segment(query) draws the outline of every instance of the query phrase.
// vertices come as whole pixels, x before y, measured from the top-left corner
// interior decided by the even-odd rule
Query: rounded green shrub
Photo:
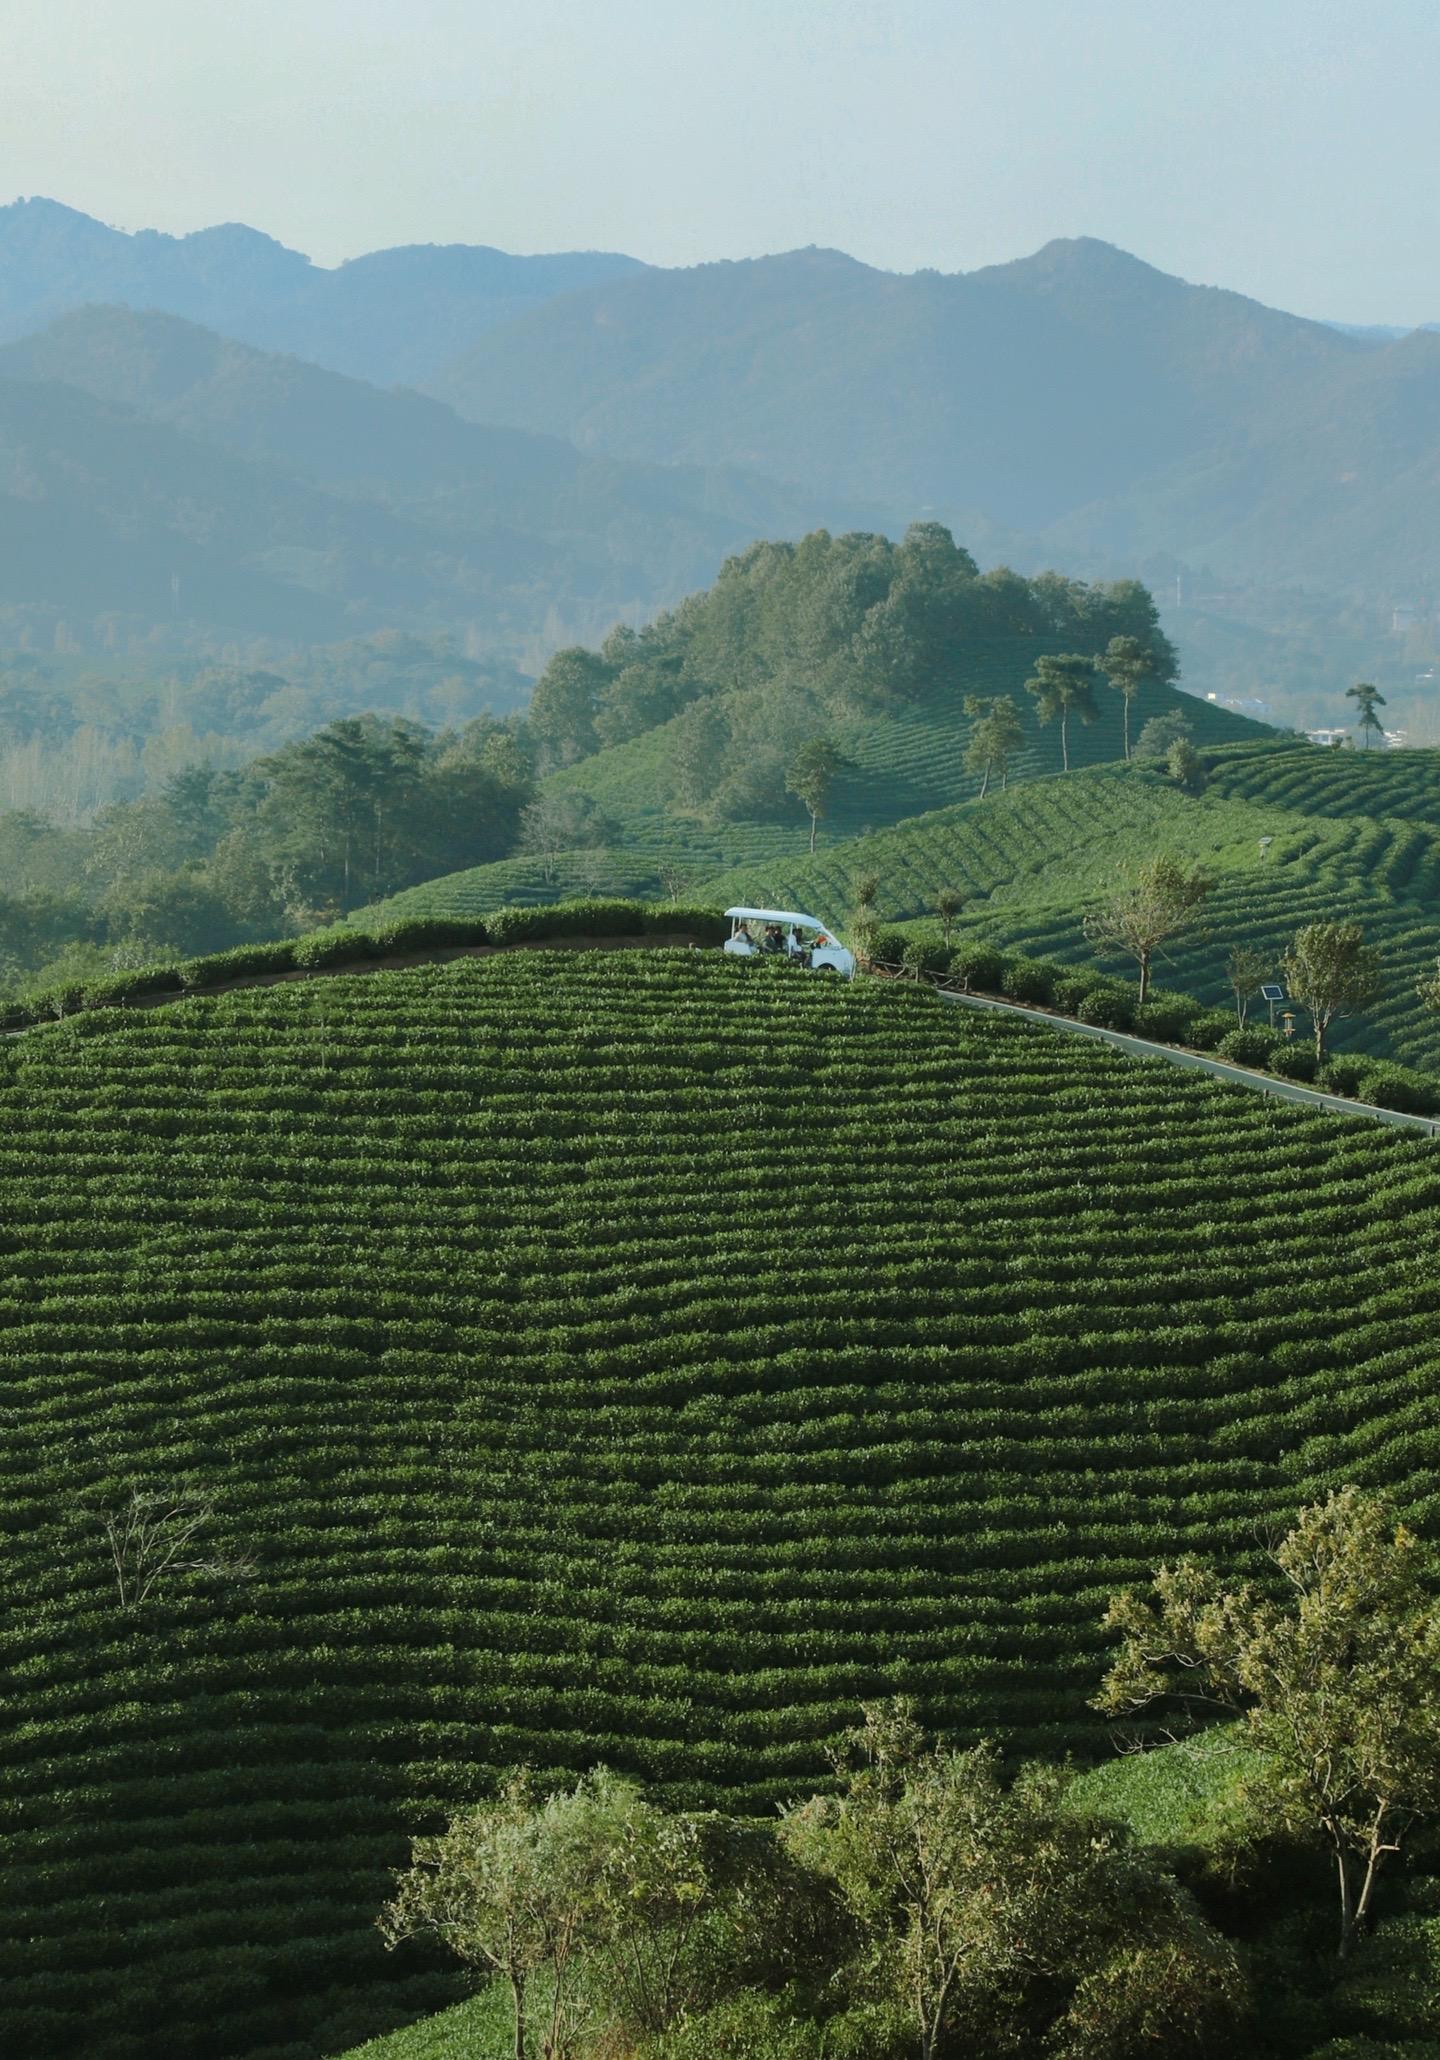
[[[1315,1082],[1319,1067],[1311,1044],[1296,1040],[1276,1048],[1268,1060],[1268,1070],[1288,1080],[1309,1084]]]
[[[365,932],[348,930],[317,930],[295,939],[293,945],[293,964],[298,968],[316,968],[376,958],[382,954],[382,948],[374,937]]]
[[[947,974],[950,982],[967,990],[990,994],[998,993],[1004,976],[1006,960],[994,946],[972,941],[953,952],[948,961]]]
[[[1269,1065],[1273,1052],[1286,1041],[1281,1034],[1260,1026],[1249,1025],[1232,1029],[1215,1047],[1217,1056],[1247,1067],[1264,1068]]]
[[[1153,998],[1134,1010],[1132,1027],[1137,1034],[1163,1042],[1183,1043],[1189,1026],[1199,1011],[1196,1003],[1185,997],[1162,995]]]
[[[1052,969],[1043,962],[1020,958],[1010,962],[1002,977],[1001,986],[1003,994],[1016,1002],[1031,1005],[1046,1005],[1051,1001],[1053,990]]]
[[[1130,1031],[1136,1012],[1135,994],[1123,983],[1108,978],[1095,985],[1075,1013],[1079,1021],[1121,1031]]]
[[[1191,1019],[1186,1029],[1183,1042],[1193,1049],[1206,1052],[1214,1052],[1226,1036],[1238,1027],[1232,1012],[1224,1009],[1205,1009]]]
[[[1076,1015],[1089,995],[1093,993],[1101,978],[1092,972],[1067,971],[1056,978],[1053,984],[1053,1004],[1060,1012],[1072,1016]]]
[[[1426,1079],[1404,1067],[1387,1062],[1377,1062],[1366,1067],[1359,1078],[1358,1098],[1377,1106],[1418,1115],[1433,1115],[1440,1111],[1440,1093]]]

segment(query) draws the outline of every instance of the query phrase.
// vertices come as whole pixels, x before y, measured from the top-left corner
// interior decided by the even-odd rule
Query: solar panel
[[[1261,996],[1268,1002],[1279,1002],[1285,999],[1283,986],[1275,984],[1263,984],[1260,989]]]

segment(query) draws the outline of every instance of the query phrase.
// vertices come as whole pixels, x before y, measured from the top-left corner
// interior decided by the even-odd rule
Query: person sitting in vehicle
[[[783,948],[781,932],[777,924],[769,924],[763,933],[762,950],[768,953],[777,953]]]

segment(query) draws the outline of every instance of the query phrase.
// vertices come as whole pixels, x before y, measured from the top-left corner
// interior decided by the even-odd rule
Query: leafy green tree
[[[520,813],[520,850],[540,857],[545,882],[553,882],[556,862],[561,853],[602,847],[612,838],[615,828],[591,797],[577,791],[544,786]]]
[[[941,925],[942,938],[947,950],[951,942],[954,925],[964,906],[965,897],[958,889],[943,888],[936,894],[934,906]]]
[[[511,1997],[514,2060],[530,2060],[529,2003],[536,1987],[544,1997],[540,2044],[544,2060],[571,2060],[591,2010],[583,1966],[596,1921],[602,1876],[612,1843],[612,1819],[620,1804],[609,1776],[595,1775],[564,1794],[540,1798],[527,1771],[510,1775],[496,1799],[460,1812],[439,1835],[414,1841],[411,1867],[397,1878],[395,1895],[377,1920],[388,1947],[426,1934],[441,1940],[469,1964],[507,1982]]]
[[[1163,667],[1153,647],[1134,635],[1112,637],[1098,661],[1098,667],[1112,689],[1122,696],[1123,741],[1125,761],[1129,762],[1131,755],[1130,727],[1131,705],[1144,684],[1161,676]]]
[[[1206,781],[1204,762],[1191,741],[1181,738],[1172,743],[1166,756],[1166,768],[1169,775],[1189,793],[1202,792]]]
[[[595,711],[613,676],[612,669],[599,654],[577,646],[557,652],[548,662],[533,692],[526,718],[542,772],[561,768],[593,754],[599,747]]]
[[[1228,952],[1226,963],[1226,978],[1235,996],[1237,1022],[1242,1028],[1246,1023],[1249,1000],[1269,978],[1273,969],[1272,960],[1264,953],[1249,946],[1237,945]]]
[[[1190,868],[1174,853],[1162,853],[1122,877],[1104,902],[1084,917],[1084,934],[1098,954],[1119,953],[1134,959],[1139,969],[1139,1003],[1147,1001],[1153,958],[1165,945],[1195,927],[1213,882],[1197,869]]]
[[[1256,1821],[1314,1840],[1327,1849],[1339,1887],[1338,1951],[1345,1956],[1370,1915],[1377,1882],[1417,1821],[1440,1806],[1440,1615],[1421,1545],[1376,1498],[1350,1486],[1301,1511],[1291,1532],[1268,1543],[1275,1580],[1265,1590],[1249,1582],[1227,1589],[1216,1571],[1191,1558],[1157,1568],[1148,1597],[1132,1591],[1113,1597],[1105,1623],[1122,1641],[1095,1704],[1109,1715],[1129,1719],[1147,1711],[1178,1713],[1181,1722],[1233,1717],[1254,1754],[1243,1781]]]
[[[999,770],[1002,792],[1008,781],[1008,770],[1011,759],[1023,741],[1023,726],[1018,705],[1011,696],[982,697],[971,695],[965,698],[964,709],[976,721],[963,758],[966,772],[981,775],[980,799],[985,799],[992,773]]]
[[[1070,653],[1057,656],[1042,656],[1037,660],[1034,674],[1025,681],[1025,690],[1035,697],[1038,719],[1042,726],[1059,719],[1063,771],[1070,770],[1068,751],[1068,723],[1072,714],[1087,726],[1098,720],[1099,710],[1094,698],[1095,661],[1086,655]]]
[[[810,818],[809,851],[814,854],[818,821],[825,810],[834,780],[850,763],[830,739],[818,736],[803,744],[790,763],[785,780],[786,791],[796,796],[805,808]]]
[[[1424,978],[1416,984],[1416,995],[1424,1006],[1432,1010],[1440,1011],[1440,958],[1436,958],[1436,972]]]
[[[921,2060],[953,2049],[1107,2055],[1132,2052],[1137,2020],[1149,2022],[1154,2049],[1178,2056],[1218,2052],[1234,2033],[1244,1993],[1234,1955],[1205,1925],[1179,1887],[1113,1823],[1089,1817],[1066,1802],[1067,1775],[1055,1768],[1028,1767],[1007,1787],[992,1746],[951,1751],[927,1746],[908,1701],[868,1708],[835,1763],[840,1793],[814,1798],[785,1817],[786,1834],[804,1863],[835,1881],[859,1931],[853,1985],[902,2009]]]
[[[1363,927],[1357,921],[1315,923],[1300,929],[1283,958],[1284,977],[1291,995],[1311,1016],[1314,1031],[1316,1060],[1323,1063],[1328,1030],[1335,1019],[1361,1012],[1378,996],[1382,983],[1382,964],[1379,950],[1365,944]]]
[[[1366,748],[1370,746],[1372,734],[1383,735],[1383,722],[1376,712],[1377,708],[1386,706],[1385,698],[1373,683],[1361,682],[1347,690],[1346,696],[1357,703],[1358,726],[1362,732]]]
[[[1192,726],[1180,712],[1174,711],[1165,715],[1151,718],[1144,724],[1132,754],[1136,760],[1153,761],[1166,761],[1170,751],[1176,743],[1193,739]]]

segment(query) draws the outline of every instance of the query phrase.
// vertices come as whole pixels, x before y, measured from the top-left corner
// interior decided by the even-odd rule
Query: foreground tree
[[[992,773],[999,772],[1002,792],[1007,785],[1010,760],[1023,741],[1023,727],[1019,707],[1011,696],[982,697],[971,695],[965,698],[964,711],[976,721],[964,755],[964,768],[968,773],[981,775],[980,799],[985,799]]]
[[[1098,719],[1099,710],[1094,698],[1095,662],[1090,657],[1079,654],[1064,654],[1059,656],[1043,656],[1037,660],[1035,673],[1025,681],[1025,690],[1035,697],[1039,723],[1046,725],[1059,718],[1063,771],[1070,770],[1068,751],[1068,723],[1072,712],[1087,727]]]
[[[1084,918],[1084,934],[1098,954],[1115,953],[1134,958],[1139,970],[1139,1003],[1147,1001],[1153,960],[1163,946],[1196,927],[1199,913],[1214,882],[1173,854],[1162,853],[1122,879],[1106,901]]]
[[[1346,697],[1357,702],[1357,725],[1361,730],[1366,749],[1370,746],[1372,733],[1383,735],[1383,720],[1377,715],[1376,710],[1386,705],[1385,698],[1373,683],[1361,682],[1347,690]]]
[[[928,1748],[908,1702],[869,1707],[835,1762],[841,1793],[812,1799],[784,1820],[791,1846],[810,1867],[835,1881],[858,1927],[859,1947],[851,1985],[891,2001],[908,2023],[920,2060],[936,2060],[958,2033],[992,2050],[1108,2055],[1135,2052],[1142,2023],[1153,2050],[1179,2056],[1219,2051],[1233,2034],[1242,1988],[1231,1950],[1206,1927],[1178,1886],[1113,1823],[1088,1817],[1068,1804],[1063,1771],[1031,1766],[1007,1786],[995,1750],[984,1745],[959,1752]]]
[[[1365,944],[1363,928],[1357,921],[1310,924],[1299,931],[1283,959],[1283,971],[1290,994],[1312,1017],[1317,1062],[1323,1062],[1329,1028],[1335,1019],[1360,1012],[1374,1000],[1381,988],[1381,958],[1378,949]]]
[[[460,1813],[439,1836],[414,1841],[412,1867],[397,1879],[396,1893],[377,1921],[388,1946],[425,1934],[440,1939],[469,1965],[507,1982],[511,1998],[514,2060],[530,2060],[529,2007],[532,1986],[541,1976],[547,2000],[540,2042],[544,2060],[570,2060],[588,2014],[580,1973],[588,1925],[592,1925],[608,1844],[604,1823],[616,1804],[604,1776],[582,1783],[566,1795],[539,1799],[526,1771],[511,1774],[498,1798]]]
[[[812,738],[802,745],[791,762],[785,778],[786,791],[796,796],[805,808],[810,818],[809,851],[814,854],[818,821],[825,810],[834,780],[848,765],[848,761],[833,742],[826,738]]]
[[[634,1784],[601,1768],[564,1792],[542,1797],[525,1771],[511,1775],[496,1799],[459,1813],[440,1836],[415,1842],[412,1863],[378,1922],[388,1945],[424,1934],[439,1938],[467,1963],[509,1984],[514,2060],[531,2060],[534,2031],[541,2060],[572,2060],[601,2036],[630,2051],[637,2040],[663,2039],[677,2023],[745,1983],[810,1978],[844,1926],[824,1885],[803,1877],[772,1832],[711,1813],[668,1812],[646,1800]]]
[[[1239,945],[1231,948],[1226,961],[1226,978],[1234,993],[1238,1025],[1244,1027],[1247,1019],[1249,1000],[1268,979],[1272,970],[1272,961],[1262,952],[1248,946]]]
[[[1244,1786],[1257,1818],[1324,1844],[1336,1870],[1339,1900],[1338,1951],[1344,1957],[1369,1917],[1376,1885],[1386,1860],[1400,1852],[1410,1827],[1440,1804],[1440,1609],[1431,1593],[1422,1548],[1378,1500],[1351,1486],[1302,1511],[1291,1533],[1268,1543],[1280,1593],[1266,1593],[1249,1583],[1227,1591],[1216,1572],[1191,1559],[1157,1569],[1148,1599],[1134,1593],[1113,1597],[1106,1621],[1123,1642],[1094,1705],[1116,1718],[1169,1709],[1186,1722],[1217,1714],[1239,1718],[1255,1756]]]

